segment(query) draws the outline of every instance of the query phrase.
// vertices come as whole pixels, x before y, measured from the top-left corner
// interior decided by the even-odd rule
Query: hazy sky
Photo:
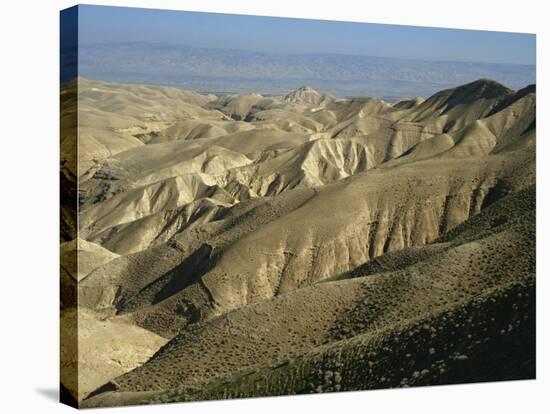
[[[535,35],[498,32],[427,28],[404,26],[248,16],[96,6],[80,6],[79,21],[79,43],[131,42],[136,41],[157,42],[205,47],[215,47],[279,53],[334,53],[434,60],[474,61],[478,62],[535,64]]]

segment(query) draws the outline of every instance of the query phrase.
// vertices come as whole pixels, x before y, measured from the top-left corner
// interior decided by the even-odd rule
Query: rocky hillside
[[[130,342],[123,369],[94,373],[103,383],[63,384],[85,406],[121,405],[144,401],[185,400],[330,391],[533,377],[534,373],[534,265],[536,93],[534,85],[515,91],[496,82],[483,79],[437,93],[426,99],[401,99],[392,103],[368,97],[341,99],[305,86],[280,97],[255,94],[215,96],[169,88],[112,84],[80,79],[61,90],[68,103],[78,86],[78,123],[66,122],[62,151],[79,143],[78,159],[62,158],[64,177],[78,184],[79,227],[62,214],[62,251],[70,261],[78,254],[82,267],[68,266],[62,277],[64,295],[77,298],[93,333],[83,339],[88,350],[117,325],[145,339],[138,351]],[[107,350],[100,357],[96,351],[79,354],[80,364],[100,370]],[[64,301],[64,312],[71,312],[75,299]]]

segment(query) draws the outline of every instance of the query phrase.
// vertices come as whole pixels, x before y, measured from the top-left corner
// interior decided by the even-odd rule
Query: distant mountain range
[[[417,96],[428,96],[443,88],[455,86],[480,78],[493,78],[513,88],[519,88],[535,82],[535,65],[501,64],[470,62],[432,61],[334,54],[276,54],[217,48],[203,48],[175,44],[140,43],[81,44],[79,50],[79,75],[90,78],[111,81],[179,86],[183,88],[219,94],[253,92],[265,94],[285,94],[305,84],[341,97],[365,95],[388,99]]]

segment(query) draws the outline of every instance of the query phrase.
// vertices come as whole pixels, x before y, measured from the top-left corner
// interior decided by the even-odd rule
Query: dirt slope
[[[81,78],[62,87],[62,180],[68,193],[78,194],[78,205],[62,204],[63,313],[73,314],[77,305],[84,315],[86,362],[94,380],[79,387],[63,383],[79,399],[98,388],[83,405],[127,404],[140,401],[204,399],[530,377],[533,357],[534,225],[536,121],[536,89],[533,84],[516,92],[494,81],[482,79],[423,98],[403,99],[391,104],[368,96],[343,100],[305,86],[283,96],[241,95],[211,96],[173,88],[111,84]],[[112,339],[120,345],[92,352],[97,340],[124,333],[130,340]],[[105,359],[118,352],[126,358],[115,370]],[[78,206],[78,223],[71,219]],[[74,110],[78,87],[78,115]]]

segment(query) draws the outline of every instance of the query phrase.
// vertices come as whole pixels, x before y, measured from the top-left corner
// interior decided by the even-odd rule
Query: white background
[[[58,372],[58,173],[58,38],[59,10],[75,4],[71,1],[53,0],[31,1],[5,0],[1,3],[0,26],[1,33],[0,66],[0,296],[0,348],[0,413],[22,412],[37,413],[68,412],[73,409],[57,404]],[[542,302],[549,297],[548,284],[543,282],[548,268],[549,227],[548,214],[549,191],[543,180],[550,177],[547,159],[550,155],[548,140],[544,133],[544,98],[549,96],[548,88],[543,84],[549,48],[548,12],[544,1],[464,0],[394,0],[373,2],[366,0],[301,1],[297,0],[156,0],[103,1],[99,4],[295,17],[510,31],[537,32],[537,78],[538,228],[538,346],[537,381],[530,381],[332,394],[319,396],[286,397],[112,409],[104,409],[100,412],[210,413],[222,409],[225,413],[336,412],[343,411],[446,413],[491,412],[505,413],[540,412],[549,404],[550,386],[548,360],[541,351],[548,346],[548,331],[541,330],[550,306]]]

